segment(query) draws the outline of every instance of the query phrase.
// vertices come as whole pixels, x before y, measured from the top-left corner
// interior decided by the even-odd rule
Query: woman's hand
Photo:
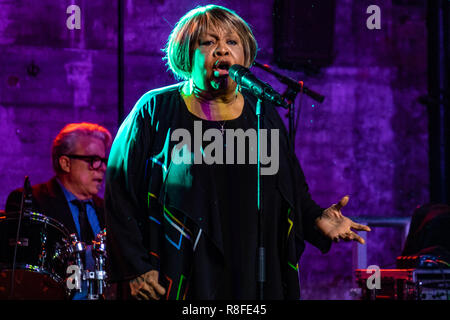
[[[372,231],[368,226],[359,224],[354,222],[350,219],[342,215],[341,208],[345,206],[349,202],[349,197],[345,196],[340,200],[338,204],[334,204],[330,207],[324,211],[322,215],[316,219],[316,225],[323,234],[331,239],[336,242],[339,242],[340,238],[346,241],[357,241],[362,244],[365,243],[364,239],[350,229],[362,231]]]
[[[131,291],[131,295],[138,300],[159,300],[161,296],[163,296],[166,292],[165,288],[161,286],[158,282],[159,272],[155,270],[152,270],[134,279],[129,281]]]

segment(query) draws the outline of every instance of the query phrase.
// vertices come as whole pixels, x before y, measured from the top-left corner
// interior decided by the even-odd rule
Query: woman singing
[[[105,197],[109,263],[109,276],[112,281],[129,281],[132,296],[139,299],[257,299],[257,254],[258,234],[257,185],[256,148],[253,142],[257,124],[255,110],[257,99],[234,82],[228,74],[229,67],[235,64],[251,67],[257,52],[257,43],[247,23],[231,10],[214,4],[192,10],[182,17],[170,35],[165,51],[169,68],[182,82],[171,86],[149,91],[141,97],[121,126],[113,144],[108,165]],[[271,150],[272,170],[261,177],[263,218],[262,231],[266,256],[266,278],[264,289],[264,299],[299,299],[298,264],[306,240],[325,252],[330,249],[331,241],[348,240],[365,241],[350,229],[370,231],[367,226],[360,225],[343,216],[340,210],[348,201],[348,196],[325,210],[312,200],[301,168],[289,141],[286,129],[274,106],[266,102],[263,128],[267,129],[266,150]]]

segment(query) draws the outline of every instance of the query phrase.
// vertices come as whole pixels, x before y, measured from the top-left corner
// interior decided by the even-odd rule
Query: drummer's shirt
[[[69,206],[77,231],[78,237],[80,237],[79,210],[77,206],[71,202],[74,200],[78,200],[76,196],[65,188],[57,178],[57,180],[62,189]],[[101,228],[92,201],[86,201],[86,211],[88,219],[94,235],[100,234]],[[95,264],[91,249],[93,244],[86,244],[86,257],[85,266],[84,266],[86,270],[95,271]],[[82,292],[78,292],[74,295],[73,300],[86,300],[88,291],[87,285],[86,281],[82,281]]]

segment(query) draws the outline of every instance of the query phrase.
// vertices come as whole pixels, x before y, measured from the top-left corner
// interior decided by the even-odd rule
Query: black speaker
[[[335,0],[274,0],[274,53],[275,63],[282,68],[311,71],[317,71],[322,67],[329,66],[333,61],[334,56],[333,51],[333,45],[336,3]]]

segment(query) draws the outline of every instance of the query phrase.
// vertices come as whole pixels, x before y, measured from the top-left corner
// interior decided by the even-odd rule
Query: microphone
[[[271,102],[275,104],[284,108],[288,108],[281,95],[277,92],[268,84],[260,80],[250,72],[250,70],[238,64],[235,64],[230,67],[228,71],[231,78],[239,85],[246,88],[252,92],[257,98]]]

